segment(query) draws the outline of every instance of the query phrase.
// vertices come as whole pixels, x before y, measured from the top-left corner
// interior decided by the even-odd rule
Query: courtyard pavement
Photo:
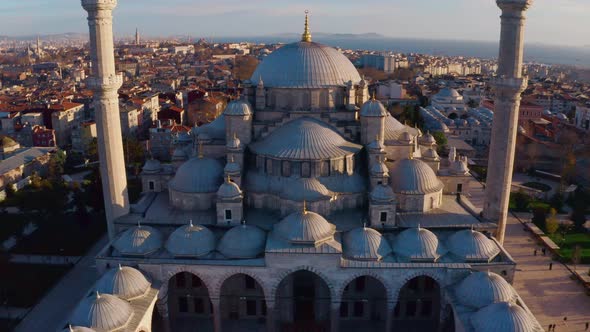
[[[584,287],[570,278],[571,274],[561,263],[553,261],[553,270],[549,270],[549,264],[552,260],[549,255],[543,256],[540,251],[534,257],[534,250],[541,248],[529,232],[525,231],[521,223],[513,215],[509,214],[504,246],[518,264],[513,285],[543,327],[547,330],[549,324],[557,324],[555,331],[585,331],[585,323],[590,321],[590,296],[586,295]],[[563,321],[564,317],[567,317],[567,321]]]
[[[95,257],[98,253],[108,243],[108,238],[106,235],[100,239],[78,263],[54,286],[20,323],[13,332],[45,331],[50,332],[63,330],[71,312],[97,279],[97,273],[95,267]]]

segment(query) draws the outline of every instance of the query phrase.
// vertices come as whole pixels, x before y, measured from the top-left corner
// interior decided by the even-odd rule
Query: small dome
[[[263,252],[266,244],[266,233],[258,227],[244,224],[229,229],[222,237],[218,245],[218,251],[226,257],[232,259],[240,259],[255,258]]]
[[[403,131],[400,137],[401,142],[402,141],[408,143],[412,142],[412,135],[407,131]]]
[[[188,158],[188,156],[184,150],[185,149],[180,148],[176,148],[173,153],[171,158],[172,158],[173,161],[180,161],[187,160]]]
[[[419,141],[420,144],[430,146],[436,144],[436,140],[435,140],[434,136],[429,133],[427,133],[427,134],[421,137]]]
[[[435,96],[437,97],[450,98],[456,98],[461,97],[457,90],[450,88],[446,87],[442,89],[441,89],[439,93]]]
[[[526,332],[541,331],[538,326],[534,318],[521,307],[515,304],[503,302],[499,302],[488,306],[480,310],[471,316],[471,323],[475,331],[480,332],[495,332],[499,331],[506,332]]]
[[[549,110],[547,109],[543,111],[543,115],[552,116],[552,112]]]
[[[250,104],[245,100],[243,99],[237,99],[239,100],[234,100],[228,103],[227,107],[225,109],[224,113],[225,115],[234,116],[242,116],[251,115],[252,113]]]
[[[513,302],[516,298],[516,293],[510,284],[498,274],[487,272],[474,272],[460,282],[457,287],[455,292],[458,300],[463,304],[467,306],[479,309],[494,303],[501,302]]]
[[[441,256],[446,253],[446,251],[434,233],[426,229],[418,227],[404,230],[396,236],[393,246],[393,251],[403,257],[405,257],[411,260],[421,260],[436,261]]]
[[[560,120],[564,121],[568,121],[568,117],[564,114],[562,113],[558,113],[556,117]]]
[[[75,310],[71,322],[73,325],[84,326],[99,331],[111,331],[119,329],[125,326],[129,321],[133,314],[133,310],[128,302],[112,295],[106,294],[99,294],[97,291],[96,295],[92,295],[83,300]]]
[[[200,158],[192,158],[179,167],[174,177],[170,182],[169,186],[173,190],[186,193],[213,193],[217,191],[223,180],[223,166],[219,161],[208,158]]]
[[[289,215],[274,226],[274,231],[281,237],[293,243],[308,244],[312,244],[316,245],[326,241],[332,239],[335,232],[335,226],[330,223],[320,215],[314,212],[303,210],[305,211],[296,212]]]
[[[348,258],[356,260],[376,260],[378,261],[392,253],[392,250],[389,244],[378,231],[371,228],[363,227],[351,230],[343,235],[344,254]]]
[[[215,249],[215,235],[207,228],[200,225],[193,225],[192,222],[190,224],[177,228],[169,237],[166,243],[166,248],[172,255],[180,257],[200,257],[208,254]]]
[[[226,165],[224,168],[224,172],[230,174],[234,174],[239,173],[241,172],[241,168],[239,164],[231,159]]]
[[[439,156],[435,149],[431,148],[428,148],[427,150],[422,153],[422,158],[429,160],[440,160]]]
[[[389,170],[384,162],[380,161],[379,162],[375,162],[372,166],[370,170],[371,175],[383,176],[387,176],[389,172]]]
[[[499,247],[491,240],[481,233],[473,230],[462,230],[453,234],[448,238],[447,247],[451,253],[466,261],[489,261],[500,253]]]
[[[378,185],[371,191],[370,196],[370,197],[373,201],[382,202],[390,202],[394,200],[395,200],[395,195],[392,188],[386,184],[380,184],[382,185]]]
[[[237,184],[233,182],[227,177],[225,182],[223,183],[222,183],[217,192],[217,198],[222,199],[230,200],[237,199],[241,199],[242,197],[242,192]]]
[[[394,192],[405,194],[425,194],[437,192],[442,190],[443,186],[442,182],[437,177],[432,168],[422,161],[417,159],[401,159],[394,163],[390,172],[392,179],[392,185]]]
[[[97,291],[102,294],[108,294],[115,295],[125,300],[129,300],[135,298],[145,295],[150,288],[150,283],[141,272],[134,268],[126,266],[120,266],[108,270],[99,280],[97,284]]]
[[[114,248],[124,255],[141,255],[141,256],[150,254],[158,250],[162,247],[162,234],[157,230],[149,226],[135,226],[125,231],[114,241],[113,246]]]
[[[234,133],[233,137],[228,141],[226,146],[227,148],[237,150],[235,149],[240,149],[241,145],[241,141],[240,140],[235,133]]]
[[[387,111],[381,102],[377,100],[373,99],[371,99],[363,104],[361,108],[360,115],[360,116],[367,117],[384,117],[387,115]]]
[[[161,169],[161,165],[160,161],[157,160],[152,158],[147,160],[142,169],[144,173],[156,173],[160,171]]]
[[[452,162],[450,167],[453,174],[458,175],[466,175],[470,172],[465,162],[458,159]]]

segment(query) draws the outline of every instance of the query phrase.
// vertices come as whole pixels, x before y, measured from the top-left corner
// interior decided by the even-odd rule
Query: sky
[[[493,0],[255,0],[120,0],[115,13],[115,33],[117,37],[131,36],[137,27],[144,36],[188,35],[193,37],[266,36],[281,33],[298,33],[302,31],[304,11],[309,8],[312,32],[339,33],[363,33],[374,32],[389,37],[494,41],[499,40],[499,10]],[[78,0],[0,0],[0,35],[15,36],[72,32],[87,32],[85,14]],[[527,13],[527,19],[526,42],[555,45],[590,46],[590,0],[534,0],[533,6]]]

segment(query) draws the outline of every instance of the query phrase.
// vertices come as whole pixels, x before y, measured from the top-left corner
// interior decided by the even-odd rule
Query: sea
[[[314,41],[335,47],[340,47],[346,49],[357,49],[377,51],[391,51],[399,53],[414,53],[445,56],[456,56],[475,57],[485,59],[493,59],[497,58],[499,46],[497,42],[450,40],[410,39],[382,37],[361,37],[357,35],[349,36],[334,36],[327,35],[314,37]],[[583,47],[560,46],[536,44],[525,44],[525,57],[524,61],[536,63],[570,65],[578,67],[590,68],[590,45]],[[216,38],[215,42],[242,42],[265,43],[289,43],[295,40],[296,36],[269,36],[267,37],[234,37]]]

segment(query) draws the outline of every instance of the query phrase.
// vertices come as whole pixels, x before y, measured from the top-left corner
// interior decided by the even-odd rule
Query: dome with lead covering
[[[168,238],[166,245],[166,249],[173,255],[177,257],[200,257],[205,256],[215,249],[216,242],[214,234],[206,227],[199,225],[193,225],[192,222],[188,225],[182,226],[176,229]]]
[[[140,225],[128,229],[121,234],[113,243],[113,247],[121,253],[122,255],[141,256],[147,255],[155,252],[162,247],[162,235],[158,230],[152,227]]]
[[[361,150],[362,146],[348,141],[334,128],[322,121],[307,117],[303,117],[292,121],[278,128],[263,140],[253,143],[249,147],[255,154],[273,157],[278,159],[299,160],[320,160],[346,156],[356,154]]]
[[[459,283],[455,292],[458,300],[463,304],[470,307],[479,309],[494,303],[501,302],[513,302],[516,298],[516,293],[513,288],[504,278],[497,274],[489,272],[474,272]]]
[[[422,145],[428,145],[428,146],[436,144],[436,141],[433,135],[429,133],[426,134],[419,139],[419,143]]]
[[[466,162],[463,161],[459,159],[456,160],[452,162],[450,167],[453,174],[460,175],[467,175],[469,172]]]
[[[278,88],[324,88],[338,86],[344,87],[350,81],[357,85],[361,80],[358,71],[346,56],[335,49],[318,43],[302,41],[283,46],[270,54],[258,65],[250,80],[254,82],[263,81],[265,87]]]
[[[438,97],[447,98],[457,98],[461,97],[457,90],[450,88],[446,87],[442,89],[434,96]]]
[[[387,111],[381,102],[373,98],[373,99],[369,100],[362,105],[360,113],[360,116],[369,117],[385,117],[388,113]]]
[[[441,256],[445,254],[446,250],[439,241],[436,235],[430,231],[423,228],[419,227],[404,230],[396,236],[393,245],[393,251],[397,254],[411,260],[417,260],[436,261]]]
[[[99,332],[105,332],[120,329],[127,325],[133,315],[133,310],[131,306],[128,302],[113,295],[105,294],[99,294],[98,292],[83,300],[75,310],[71,320],[72,325],[88,327]]]
[[[242,192],[239,187],[235,182],[233,182],[227,177],[225,182],[223,183],[222,183],[217,192],[217,196],[220,200],[221,199],[229,200],[242,198]]]
[[[301,202],[305,200],[316,201],[330,199],[332,196],[331,192],[316,178],[287,178],[287,180],[283,181],[279,196],[284,199]]]
[[[277,235],[293,243],[300,244],[308,244],[317,245],[323,242],[333,239],[336,227],[328,222],[325,218],[318,214],[304,209],[303,211],[296,212],[289,215],[273,227]]]
[[[544,331],[538,325],[533,317],[521,307],[512,303],[498,302],[481,309],[470,317],[470,320],[475,332],[496,332],[500,331],[505,332],[537,332]]]
[[[215,159],[195,157],[197,158],[192,158],[180,166],[175,175],[169,184],[170,189],[180,192],[187,193],[215,193],[218,189],[223,180],[223,165]]]
[[[473,230],[463,230],[456,232],[449,237],[446,244],[449,251],[458,257],[466,261],[490,261],[500,253],[500,249],[496,244],[496,243],[481,233]]]
[[[424,159],[433,160],[440,160],[440,158],[438,154],[435,149],[431,148],[429,148],[421,154]]]
[[[370,194],[370,198],[375,201],[380,202],[390,202],[394,200],[395,200],[395,195],[391,187],[386,184],[379,184],[381,185],[376,185]]]
[[[240,259],[255,258],[263,252],[266,244],[266,233],[258,227],[244,224],[229,229],[222,237],[217,247],[218,251],[226,257],[232,259]]]
[[[161,165],[160,161],[157,160],[152,158],[147,160],[142,169],[144,173],[156,173],[160,171],[161,169]]]
[[[126,266],[120,266],[108,270],[99,280],[97,284],[97,291],[102,294],[108,294],[115,295],[125,300],[130,300],[145,295],[150,288],[151,284],[141,272],[134,268]]]
[[[343,235],[343,248],[345,256],[350,259],[357,260],[371,260],[378,261],[392,253],[392,249],[386,239],[377,231],[371,228],[362,227],[360,228],[356,228],[348,232]]]
[[[438,192],[443,189],[443,183],[439,180],[431,167],[423,161],[416,159],[400,159],[394,163],[390,171],[390,175],[392,180],[392,187],[395,193],[410,194],[426,194]]]
[[[251,106],[246,100],[242,99],[237,99],[239,100],[234,100],[230,102],[229,102],[224,111],[225,116],[226,115],[233,116],[241,116],[250,115],[252,114],[251,107]]]

